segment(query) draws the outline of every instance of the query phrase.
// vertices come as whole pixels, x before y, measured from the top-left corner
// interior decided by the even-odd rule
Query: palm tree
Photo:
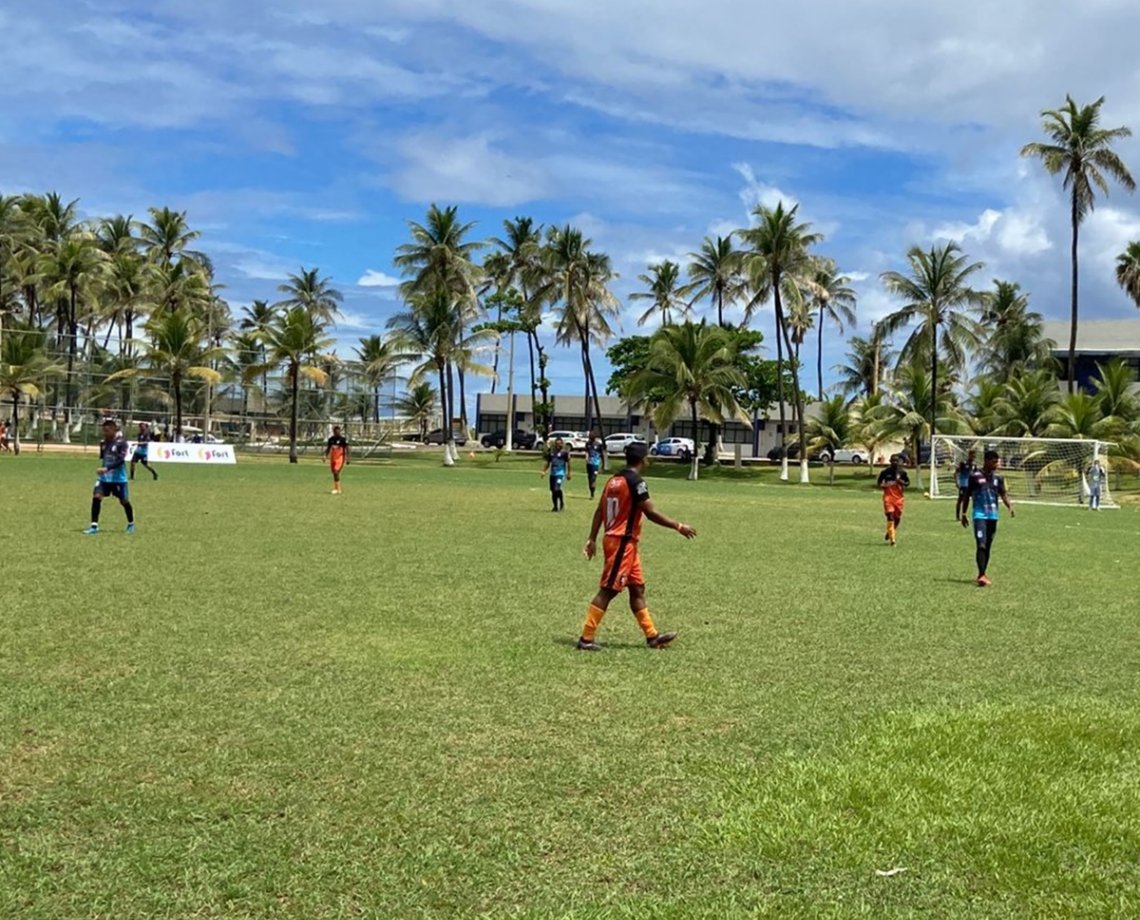
[[[373,396],[373,420],[378,424],[380,419],[381,386],[395,378],[399,366],[407,360],[407,356],[400,351],[397,341],[391,337],[386,339],[379,334],[361,338],[356,354],[360,364],[363,377]]]
[[[850,286],[851,278],[840,273],[834,259],[820,258],[815,260],[815,268],[810,277],[811,284],[806,292],[818,312],[817,367],[818,399],[822,402],[824,397],[823,378],[823,332],[826,321],[830,320],[837,328],[841,336],[844,332],[846,325],[853,325],[856,321],[856,293]]]
[[[867,449],[869,472],[873,471],[873,467],[877,460],[879,448],[891,440],[892,436],[888,420],[889,412],[882,389],[875,392],[859,396],[851,406],[853,440]]]
[[[632,404],[641,404],[652,394],[656,394],[657,403],[654,413],[654,425],[663,432],[688,408],[694,436],[694,449],[689,479],[697,481],[699,466],[699,417],[720,423],[733,417],[747,424],[751,421],[749,414],[739,405],[735,394],[746,385],[746,379],[738,364],[734,338],[722,327],[687,321],[683,324],[664,326],[652,337],[647,365],[631,379],[624,396]]]
[[[726,237],[705,237],[699,251],[689,254],[690,262],[688,268],[689,284],[682,288],[682,295],[690,298],[690,307],[698,300],[707,297],[711,298],[716,307],[718,325],[725,326],[724,309],[726,301],[730,304],[742,296],[746,288],[746,281],[743,269],[743,254],[734,248],[732,232]]]
[[[0,394],[12,402],[12,447],[16,454],[20,454],[20,402],[23,395],[35,400],[40,394],[39,387],[46,378],[62,370],[49,359],[47,352],[47,331],[33,328],[18,327],[8,330],[0,347]]]
[[[1016,377],[1004,385],[1003,393],[994,405],[995,423],[994,433],[1012,437],[1046,437],[1056,406],[1062,401],[1056,378],[1049,371],[1036,371]]]
[[[303,376],[321,386],[328,377],[313,359],[333,341],[324,335],[324,322],[306,306],[298,304],[279,312],[267,332],[266,342],[270,364],[285,367],[290,404],[290,442],[289,463],[297,463],[297,430],[300,380]]]
[[[601,418],[600,403],[590,350],[593,345],[603,346],[614,335],[611,323],[618,315],[617,301],[608,286],[615,276],[608,256],[589,250],[592,241],[584,237],[581,230],[568,226],[550,229],[543,253],[544,283],[538,295],[550,303],[559,305],[557,341],[566,346],[577,343],[580,349],[585,383],[585,413],[587,430],[592,426],[592,418]]]
[[[988,375],[982,375],[975,380],[973,392],[970,394],[968,406],[973,434],[987,435],[993,432],[997,425],[997,405],[1004,395],[1006,381],[995,379]]]
[[[242,388],[242,417],[244,421],[248,416],[250,389],[258,389],[258,380],[264,380],[265,366],[265,348],[263,340],[256,334],[250,331],[237,334],[232,340],[232,365]]]
[[[200,231],[190,230],[186,212],[179,212],[164,208],[149,208],[150,223],[143,223],[140,228],[140,239],[151,261],[162,267],[169,267],[177,261],[189,260],[208,272],[212,270],[209,260],[203,253],[187,248],[201,237]]]
[[[806,427],[811,451],[826,451],[829,457],[829,484],[834,484],[835,453],[848,444],[856,429],[856,419],[851,406],[842,395],[836,395],[825,401],[821,401],[818,416],[807,421]]]
[[[208,366],[208,362],[217,352],[205,343],[207,328],[200,317],[187,311],[176,311],[153,315],[145,327],[150,340],[146,347],[146,362],[150,369],[160,372],[170,380],[175,406],[175,434],[180,435],[182,431],[183,407],[183,384],[186,379],[199,379],[210,385],[220,382],[221,375]],[[108,380],[139,376],[142,369],[132,367],[110,376]]]
[[[683,289],[679,286],[680,274],[680,265],[667,259],[662,262],[649,265],[649,272],[639,275],[637,279],[647,286],[647,290],[629,294],[630,301],[646,300],[651,302],[651,306],[638,318],[638,325],[645,325],[656,313],[661,315],[662,325],[670,325],[673,310],[685,317],[690,309],[683,295]]]
[[[798,204],[787,210],[781,200],[774,209],[761,206],[754,210],[755,226],[739,232],[750,248],[746,265],[753,297],[746,310],[746,325],[756,308],[771,297],[774,303],[776,327],[778,396],[783,455],[781,478],[787,480],[787,433],[785,399],[783,382],[784,346],[791,356],[792,348],[784,307],[785,300],[794,305],[802,302],[802,290],[812,267],[811,247],[822,240],[821,234],[811,232],[810,224],[797,221]],[[800,423],[799,434],[802,484],[809,481],[805,430]],[[797,417],[803,419],[803,396],[799,381],[798,367],[792,363],[793,386]]]
[[[1068,393],[1054,406],[1049,414],[1049,423],[1046,429],[1046,436],[1051,437],[1074,439],[1093,439],[1101,437],[1105,430],[1105,422],[1096,398],[1091,394],[1083,392]]]
[[[1124,253],[1118,256],[1116,266],[1116,278],[1119,285],[1128,295],[1137,307],[1140,307],[1140,240],[1129,243]]]
[[[912,450],[912,461],[917,473],[917,487],[922,488],[919,460],[921,445],[924,441],[932,441],[932,432],[939,431],[951,433],[965,428],[964,416],[954,403],[951,393],[946,389],[935,389],[930,372],[920,362],[916,361],[897,368],[890,386],[890,399],[880,411],[884,429],[887,433],[905,438]]]
[[[395,400],[393,404],[394,409],[402,415],[411,423],[416,425],[419,432],[421,442],[426,439],[429,425],[435,411],[435,406],[437,395],[435,390],[429,382],[424,381],[412,387],[401,397]]]
[[[1070,194],[1071,252],[1071,322],[1067,372],[1070,392],[1076,392],[1076,357],[1079,305],[1078,241],[1080,224],[1095,208],[1097,190],[1107,196],[1109,177],[1131,192],[1136,184],[1128,168],[1112,148],[1114,142],[1132,136],[1128,127],[1102,128],[1100,122],[1104,96],[1088,106],[1078,106],[1071,96],[1066,96],[1065,104],[1059,109],[1042,111],[1043,129],[1049,139],[1045,142],[1032,142],[1022,147],[1021,156],[1039,158],[1049,175],[1063,174],[1063,186]]]
[[[840,376],[840,389],[847,396],[859,393],[866,395],[874,395],[880,392],[880,383],[885,371],[895,360],[895,354],[885,342],[881,325],[877,323],[873,325],[870,338],[852,337],[848,342],[849,350],[847,356],[848,362],[835,368]]]
[[[444,466],[453,466],[456,458],[453,428],[453,398],[449,385],[449,367],[454,355],[455,344],[460,335],[461,309],[449,292],[441,288],[430,294],[415,295],[409,302],[409,309],[391,316],[387,325],[393,332],[401,350],[420,359],[422,363],[413,369],[408,382],[413,387],[423,381],[425,375],[434,371],[438,379],[442,424],[445,439]]]
[[[152,298],[155,308],[168,312],[187,310],[201,313],[212,296],[211,284],[206,270],[194,260],[185,259],[168,263],[156,263],[151,270]]]
[[[474,227],[474,223],[461,223],[455,206],[441,209],[434,202],[429,209],[424,223],[408,222],[413,242],[399,246],[393,262],[408,279],[400,288],[405,299],[447,291],[460,310],[457,337],[463,339],[463,330],[474,323],[479,315],[478,286],[483,271],[474,261],[475,254],[486,246],[484,242],[467,240],[468,236]],[[460,418],[464,429],[468,427],[465,381],[465,372],[460,368],[459,379]]]
[[[945,351],[955,365],[963,366],[966,348],[977,344],[979,337],[978,326],[969,313],[985,305],[985,296],[969,286],[970,277],[983,268],[982,263],[970,263],[955,242],[933,245],[929,251],[916,246],[907,251],[910,275],[892,271],[882,274],[882,280],[889,293],[904,300],[904,305],[882,321],[883,332],[888,335],[912,323],[916,324],[902,352],[903,359],[910,362],[925,354],[929,354],[931,387],[940,390],[938,375],[940,350]],[[936,431],[936,402],[931,399],[929,423],[931,437]]]
[[[1044,337],[1042,316],[1029,309],[1028,295],[1022,293],[1018,284],[995,279],[993,291],[989,293],[982,315],[982,326],[991,331],[984,344],[980,359],[982,367],[991,378],[1003,383],[1025,372],[1051,367],[1053,363],[1052,350],[1055,343]]]
[[[332,286],[332,279],[327,277],[321,278],[319,268],[307,269],[302,267],[299,274],[290,274],[286,283],[279,285],[277,290],[287,296],[275,306],[281,309],[288,310],[299,307],[306,310],[321,326],[330,324],[340,317],[340,305],[343,301],[343,294]]]
[[[1135,384],[1131,368],[1120,359],[1097,365],[1097,377],[1093,382],[1093,392],[1104,421],[1104,432],[1106,436],[1125,436],[1128,428],[1140,419],[1140,395]]]
[[[266,300],[254,300],[249,306],[243,309],[243,315],[239,324],[239,328],[252,334],[260,344],[261,358],[261,364],[267,367],[268,363],[268,357],[265,343],[268,332],[278,311],[276,307],[270,305]],[[267,369],[262,371],[261,382],[262,397],[264,401],[268,393]]]
[[[544,433],[549,431],[548,420],[539,408],[538,391],[542,389],[542,406],[547,404],[549,382],[545,377],[546,356],[538,334],[542,321],[543,302],[533,294],[542,287],[542,262],[541,258],[542,228],[529,217],[518,217],[503,222],[505,238],[495,238],[491,241],[507,257],[509,268],[503,279],[507,287],[517,287],[524,303],[518,319],[527,335],[531,397],[537,426]]]

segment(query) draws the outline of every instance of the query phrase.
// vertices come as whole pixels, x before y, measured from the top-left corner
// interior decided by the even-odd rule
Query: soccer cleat
[[[977,583],[978,587],[983,587],[981,588],[989,587],[992,583],[989,578],[985,575],[978,576]]]
[[[133,522],[128,524],[126,530],[126,534],[134,534],[136,530],[136,526]]]
[[[580,637],[577,642],[577,649],[581,651],[598,652],[603,650],[602,646],[592,640],[588,640],[583,637]]]
[[[668,645],[676,639],[678,634],[675,631],[670,633],[660,633],[652,638],[647,638],[646,643],[647,647],[654,649],[658,649],[663,648]]]
[[[83,531],[83,534],[90,536],[98,535],[99,529],[96,525],[92,525]]]

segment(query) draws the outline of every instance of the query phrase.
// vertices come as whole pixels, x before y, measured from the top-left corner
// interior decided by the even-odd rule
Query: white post
[[[932,431],[930,457],[930,483],[929,494],[930,498],[937,498],[939,494],[938,490],[937,469],[937,460],[936,439],[937,437]]]
[[[507,417],[505,450],[510,453],[513,448],[514,404],[513,379],[514,341],[514,331],[513,326],[510,333],[509,350],[507,400]]]

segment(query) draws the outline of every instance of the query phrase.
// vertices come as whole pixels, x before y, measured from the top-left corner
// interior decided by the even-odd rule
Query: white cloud
[[[398,287],[401,283],[399,279],[377,270],[369,269],[357,280],[356,284],[361,287],[392,288]]]
[[[1022,257],[1040,254],[1052,248],[1052,244],[1038,216],[1014,209],[1002,210],[988,208],[981,213],[975,223],[953,222],[945,223],[935,229],[931,235],[934,240],[946,240],[965,245],[985,245],[992,241],[1004,256]]]
[[[783,203],[787,209],[796,206],[800,203],[792,196],[788,194],[778,187],[759,180],[750,164],[742,162],[732,164],[732,168],[746,181],[739,193],[739,197],[749,213],[758,206],[769,208],[775,208],[778,204]]]

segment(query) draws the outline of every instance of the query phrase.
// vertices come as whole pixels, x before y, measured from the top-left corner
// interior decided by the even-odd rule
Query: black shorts
[[[564,478],[560,476],[550,476],[549,479],[550,491],[553,493],[561,491],[563,487]]]
[[[104,498],[115,498],[124,502],[129,500],[128,484],[124,482],[107,482],[97,481],[95,485],[95,493],[99,494]]]
[[[142,462],[143,463],[147,463],[148,459],[148,452],[144,450],[136,450],[133,454],[131,460],[132,463]]]
[[[600,471],[600,468],[595,466],[587,466],[587,473],[589,482],[592,484],[596,481]]]

